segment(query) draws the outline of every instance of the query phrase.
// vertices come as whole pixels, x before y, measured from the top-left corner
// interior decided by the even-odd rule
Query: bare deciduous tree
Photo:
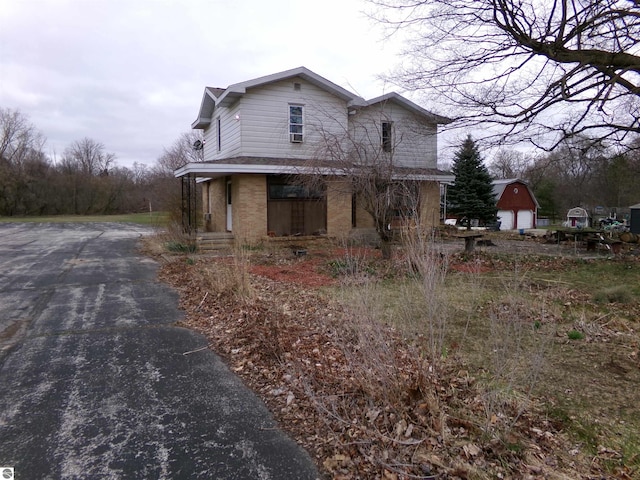
[[[169,147],[165,147],[162,154],[157,160],[151,171],[153,183],[149,193],[149,202],[153,202],[157,207],[169,212],[177,217],[180,213],[182,200],[180,183],[175,178],[173,174],[174,170],[188,163],[203,161],[203,140],[202,131],[194,130],[181,134]]]
[[[107,153],[103,144],[92,139],[86,137],[73,142],[63,153],[63,161],[78,167],[83,174],[96,176],[107,174],[114,162],[116,157],[114,153]]]
[[[134,162],[132,169],[116,166],[115,154],[107,152],[103,144],[90,138],[84,138],[70,144],[59,159],[49,159],[43,150],[45,141],[42,135],[20,111],[0,107],[0,215],[99,214],[134,212],[149,210],[170,210],[180,203],[180,187],[173,176],[173,170],[187,161],[202,161],[202,150],[192,148],[195,141],[203,138],[197,133],[182,134],[163,154],[152,167]]]
[[[28,118],[19,111],[4,108],[0,108],[0,159],[10,164],[18,164],[24,160],[27,156],[34,154],[39,154],[42,150],[45,142],[44,138],[38,130],[29,122]]]
[[[524,153],[516,150],[506,149],[504,148],[497,151],[488,167],[489,172],[493,178],[500,179],[522,178],[523,175],[530,163],[530,158]]]
[[[370,0],[377,8],[373,16],[393,28],[408,34],[405,66],[390,78],[407,88],[433,94],[433,100],[458,110],[458,125],[470,126],[483,124],[486,133],[489,123],[499,127],[486,137],[501,142],[527,140],[540,147],[550,150],[567,138],[579,134],[600,140],[624,141],[630,134],[640,134],[640,57],[637,46],[640,30],[640,2],[623,0]]]
[[[395,152],[404,145],[410,145],[417,137],[426,135],[433,126],[416,117],[412,122],[404,123],[404,129],[394,127],[394,134],[387,137],[381,126],[387,121],[382,106],[380,111],[361,112],[359,119],[351,118],[349,127],[343,130],[327,131],[320,126],[316,126],[322,137],[316,152],[317,164],[315,165],[316,173],[309,177],[302,177],[315,188],[333,175],[341,180],[333,184],[334,189],[338,184],[344,189],[341,193],[345,195],[353,195],[357,206],[370,215],[376,232],[379,238],[384,258],[390,258],[394,233],[392,227],[396,221],[406,222],[409,218],[418,223],[418,207],[420,196],[420,184],[412,179],[417,170],[401,165],[395,157]]]
[[[555,151],[536,159],[527,169],[523,176],[533,188],[539,201],[545,196],[544,203],[552,203],[561,213],[573,207],[580,206],[588,208],[600,203],[603,199],[603,192],[598,190],[595,183],[598,177],[602,175],[611,153],[605,149],[601,144],[599,148],[584,148],[586,144],[590,145],[594,144],[594,139],[576,137],[568,141],[563,142]]]
[[[178,137],[170,147],[165,147],[162,155],[158,158],[155,169],[171,175],[173,179],[173,171],[188,163],[199,162],[203,162],[203,150],[202,145],[203,139],[201,130],[194,130],[189,132],[183,133]],[[197,142],[200,142],[199,147]]]
[[[45,142],[41,134],[20,111],[0,108],[0,214],[12,215],[40,213],[46,201],[48,187],[44,181],[45,175],[49,166],[47,159],[42,150]]]

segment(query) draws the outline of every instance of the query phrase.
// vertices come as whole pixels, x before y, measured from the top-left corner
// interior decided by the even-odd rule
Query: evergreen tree
[[[454,184],[449,189],[447,195],[448,205],[448,211],[462,217],[466,217],[469,221],[467,228],[471,229],[471,220],[476,219],[482,222],[493,222],[496,218],[496,202],[493,192],[492,179],[471,136],[469,135],[455,155],[452,171],[455,176]]]

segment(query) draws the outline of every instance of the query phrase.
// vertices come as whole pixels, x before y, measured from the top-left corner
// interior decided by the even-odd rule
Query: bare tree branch
[[[501,144],[526,140],[550,150],[564,139],[583,134],[623,143],[628,136],[640,133],[640,6],[638,1],[618,0],[476,0],[370,0],[376,11],[371,15],[397,33],[401,31],[409,36],[405,52],[406,64],[389,77],[404,88],[422,92],[440,105],[445,114],[457,120],[455,127],[500,126],[498,133],[490,129],[486,138]]]

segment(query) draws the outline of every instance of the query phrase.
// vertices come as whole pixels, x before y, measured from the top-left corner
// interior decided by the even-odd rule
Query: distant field
[[[56,223],[73,222],[77,223],[90,222],[121,222],[142,224],[146,225],[163,226],[167,225],[169,221],[169,214],[165,212],[155,212],[151,213],[142,213],[115,215],[70,215],[48,216],[32,216],[24,217],[0,216],[0,222],[51,222]]]

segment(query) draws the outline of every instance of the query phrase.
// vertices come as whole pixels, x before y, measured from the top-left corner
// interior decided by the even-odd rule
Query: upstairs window
[[[217,135],[217,151],[220,152],[221,150],[221,138],[222,140],[221,131],[221,121],[220,117],[217,117],[216,121]]]
[[[290,142],[295,143],[303,143],[303,131],[304,127],[303,118],[303,105],[289,105],[289,126]]]
[[[381,129],[381,139],[382,147],[383,151],[387,152],[391,152],[393,147],[392,138],[392,122],[382,122]]]

